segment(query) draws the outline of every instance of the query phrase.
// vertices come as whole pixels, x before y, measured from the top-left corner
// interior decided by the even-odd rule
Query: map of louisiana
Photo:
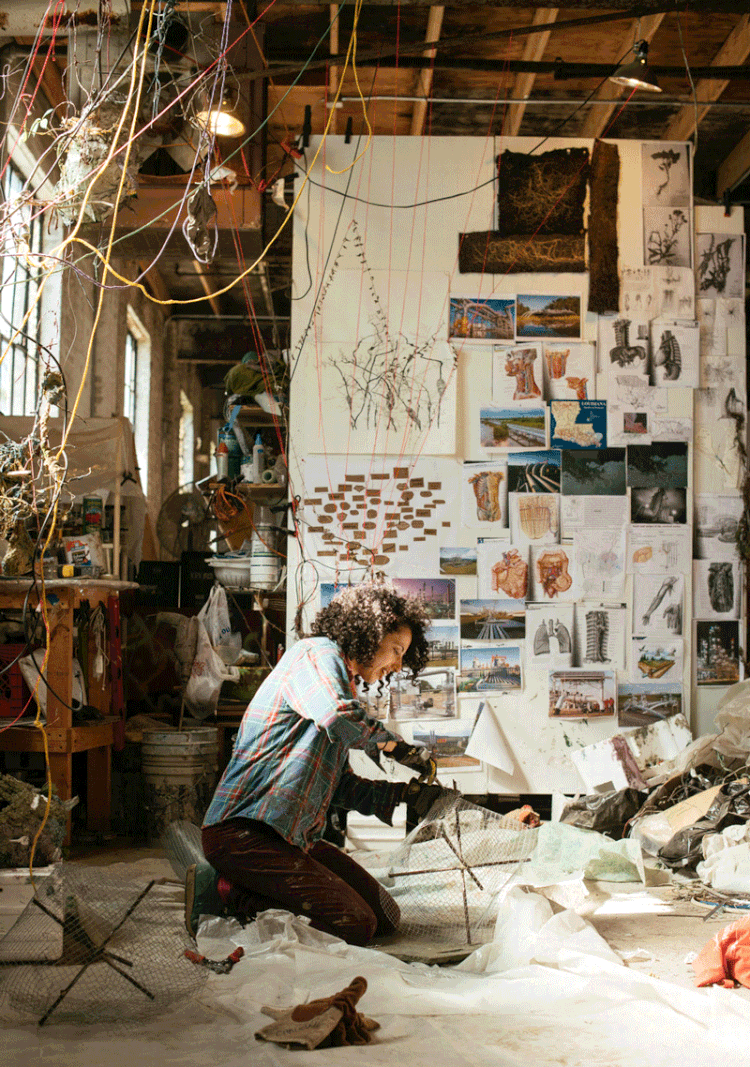
[[[588,401],[567,400],[550,402],[551,420],[551,448],[606,448],[606,401]]]

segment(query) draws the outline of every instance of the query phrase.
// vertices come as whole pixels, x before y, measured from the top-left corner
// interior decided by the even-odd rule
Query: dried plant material
[[[618,241],[617,236],[618,214],[618,192],[620,173],[620,160],[618,146],[597,140],[594,145],[591,167],[590,204],[588,221],[589,235],[589,285],[588,312],[600,314],[615,312],[619,309],[620,285],[618,270]]]
[[[498,231],[501,236],[524,234],[544,235],[579,234],[583,232],[583,214],[589,171],[589,154],[586,148],[555,149],[535,156],[509,151],[502,152],[498,159]]]
[[[584,273],[585,269],[585,234],[502,235],[492,231],[465,232],[459,235],[459,273],[504,274],[545,272],[550,273]]]

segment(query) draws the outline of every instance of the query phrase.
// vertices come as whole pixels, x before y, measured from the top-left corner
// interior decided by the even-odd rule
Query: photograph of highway
[[[517,447],[530,448],[545,448],[547,440],[546,410],[544,406],[536,407],[513,406],[497,407],[488,405],[480,409],[480,447],[491,449],[508,449]]]

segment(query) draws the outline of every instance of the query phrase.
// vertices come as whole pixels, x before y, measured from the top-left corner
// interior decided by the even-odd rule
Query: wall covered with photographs
[[[744,240],[741,211],[693,206],[690,146],[684,143],[549,141],[540,149],[529,139],[374,138],[366,153],[334,136],[309,171],[313,179],[295,208],[290,471],[298,538],[289,548],[290,625],[300,605],[304,627],[340,585],[360,581],[373,569],[426,598],[432,616],[430,664],[418,680],[395,679],[388,690],[368,694],[374,714],[436,751],[442,780],[466,792],[577,792],[584,786],[576,753],[619,732],[684,716],[695,734],[710,731],[719,697],[739,678],[743,580],[734,538],[742,511],[740,440],[745,433]]]

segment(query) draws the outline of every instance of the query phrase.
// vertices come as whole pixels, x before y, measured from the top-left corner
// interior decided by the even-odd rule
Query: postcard
[[[549,676],[549,716],[556,718],[573,718],[588,719],[606,716],[614,716],[616,709],[616,678],[614,670],[593,670],[588,668],[552,671]]]
[[[687,520],[687,500],[685,488],[632,488],[631,493],[631,523],[636,524],[685,524]]]
[[[463,525],[469,527],[473,526],[508,528],[508,510],[507,505],[508,483],[508,466],[506,458],[499,458],[482,461],[463,461],[461,473],[462,487],[462,509]]]
[[[740,680],[740,642],[739,621],[715,621],[697,621],[696,628],[695,682],[697,686],[731,686]]]
[[[545,400],[558,399],[596,399],[596,346],[588,342],[573,342],[563,343],[543,342],[543,392]]]
[[[393,585],[401,594],[419,596],[423,601],[431,620],[448,620],[455,621],[456,607],[455,589],[456,585],[455,579],[449,578],[402,578],[398,577],[393,579]]]
[[[652,372],[651,376],[652,384],[659,387],[700,388],[700,329],[697,321],[652,321],[651,326]]]
[[[742,599],[741,567],[739,562],[723,561],[693,560],[693,617],[701,619],[739,619]]]
[[[536,601],[556,600],[563,601],[576,601],[578,594],[578,589],[574,550],[572,546],[556,545],[541,547],[532,546],[530,550],[530,597]]]
[[[391,718],[398,720],[431,719],[453,719],[458,715],[455,686],[455,673],[453,669],[428,666],[419,675],[416,680],[412,680],[410,675],[402,673],[392,680],[390,688],[391,704],[390,708]]]
[[[467,755],[466,752],[473,729],[473,720],[465,719],[456,719],[452,721],[412,727],[412,738],[414,742],[426,746],[440,768],[480,767],[480,760]]]
[[[460,676],[458,680],[458,692],[463,695],[472,693],[483,694],[495,691],[522,689],[521,656],[521,648],[517,645],[482,645],[468,648],[462,646],[460,654]]]
[[[683,642],[681,638],[673,639],[662,636],[657,638],[634,638],[632,642],[632,670],[631,675],[634,682],[644,683],[649,681],[682,682],[683,670]]]
[[[574,604],[570,603],[527,603],[527,636],[526,645],[527,667],[537,669],[548,668],[573,667]]]
[[[684,579],[682,575],[642,574],[633,586],[633,610],[632,631],[634,636],[647,636],[657,633],[679,635],[683,634],[684,596]]]
[[[522,401],[539,401],[542,397],[542,374],[541,343],[520,346],[493,346],[493,400],[501,404]]]
[[[528,546],[511,546],[508,542],[495,539],[483,539],[477,543],[477,588],[479,598],[510,599],[524,602],[529,592]]]
[[[598,599],[603,596],[623,596],[626,572],[625,557],[626,536],[624,526],[597,527],[595,537],[575,536],[574,543],[580,596],[585,599]]]
[[[625,448],[602,448],[577,450],[567,449],[562,452],[562,493],[568,496],[599,495],[612,496],[626,494]]]
[[[680,714],[683,710],[682,685],[674,683],[662,683],[636,684],[618,681],[618,727],[623,728],[648,726]]]
[[[560,493],[560,474],[561,452],[557,450],[540,450],[533,452],[510,452],[507,458],[508,472],[508,492],[545,493]]]
[[[519,294],[516,299],[517,309],[516,340],[555,339],[562,338],[579,339],[581,335],[581,295],[555,295]]]
[[[677,573],[686,574],[690,572],[692,553],[692,541],[691,530],[685,526],[677,526],[660,528],[630,526],[627,531],[628,543],[628,570],[636,574],[649,573],[654,574]]]
[[[550,401],[551,423],[550,447],[563,449],[574,448],[599,448],[606,447],[607,441],[606,436],[607,432],[606,401]]]
[[[495,341],[513,341],[515,333],[516,311],[516,298],[482,298],[450,297],[448,338],[455,338],[464,341],[479,341],[485,343]]]
[[[509,493],[509,508],[511,539],[515,545],[546,545],[557,544],[560,539],[560,494],[540,493]]]
[[[459,635],[459,626],[439,623],[429,627],[425,635],[429,649],[429,655],[428,668],[434,668],[458,667]]]
[[[717,496],[712,494],[697,494],[695,498],[694,519],[694,529],[695,535],[694,554],[697,559],[717,561],[734,561],[738,559],[737,544],[737,535],[743,511],[743,503],[740,495]]]
[[[547,419],[545,406],[499,406],[482,404],[479,414],[479,439],[480,447],[490,450],[509,450],[521,448],[536,449],[547,447]]]
[[[476,546],[469,548],[440,546],[440,573],[447,575],[477,575],[477,557]]]
[[[626,604],[618,603],[580,602],[575,605],[575,664],[580,667],[590,667],[609,668],[621,671],[625,669],[626,657],[627,609]]]
[[[460,637],[462,641],[479,642],[479,641],[520,640],[525,637],[525,606],[517,600],[489,599],[461,599],[460,604]]]
[[[627,453],[627,482],[629,486],[647,488],[653,487],[676,488],[688,486],[688,448],[685,442],[658,442],[647,446],[629,445]]]

